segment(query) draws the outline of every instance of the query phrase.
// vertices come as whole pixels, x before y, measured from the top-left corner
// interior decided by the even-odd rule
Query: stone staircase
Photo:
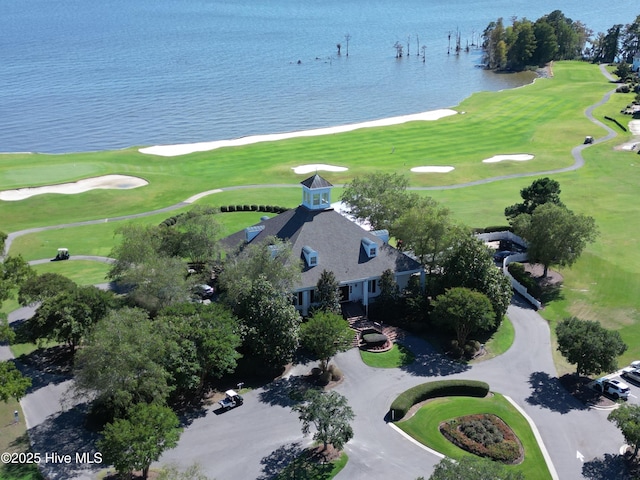
[[[385,325],[369,320],[362,311],[361,315],[347,317],[348,324],[355,332],[353,343],[353,347],[360,348],[360,332],[370,329],[374,329],[381,332],[383,334],[393,343],[404,337],[404,331],[397,327]]]

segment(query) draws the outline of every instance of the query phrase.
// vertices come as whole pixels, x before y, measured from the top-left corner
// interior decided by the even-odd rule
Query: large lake
[[[0,152],[34,151],[55,153],[123,148],[128,146],[217,140],[358,122],[452,106],[476,91],[510,88],[531,81],[529,75],[498,75],[479,68],[482,53],[474,47],[488,23],[502,15],[508,24],[512,15],[533,19],[557,9],[599,33],[616,23],[631,23],[640,11],[634,0],[572,0],[532,2],[528,0],[303,0],[3,0],[0,5]],[[452,47],[457,30],[468,52],[447,55],[450,33]],[[396,60],[393,45],[398,41],[404,44],[405,56]],[[425,44],[426,61],[417,55]],[[338,57],[336,43],[342,44],[342,54]],[[348,58],[345,34],[350,34]]]

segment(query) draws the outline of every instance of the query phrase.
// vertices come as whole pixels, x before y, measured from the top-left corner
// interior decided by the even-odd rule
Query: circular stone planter
[[[389,351],[393,347],[393,343],[389,340],[387,336],[374,329],[369,329],[361,332],[360,337],[362,342],[364,343],[360,348],[365,351],[373,353],[381,353]]]

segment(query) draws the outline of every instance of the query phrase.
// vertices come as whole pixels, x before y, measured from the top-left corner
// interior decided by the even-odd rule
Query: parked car
[[[234,408],[243,404],[243,397],[233,390],[227,390],[225,393],[225,398],[218,402],[223,410],[227,411],[228,410]]]
[[[594,388],[598,391],[605,394],[609,395],[617,400],[618,398],[627,399],[630,392],[630,389],[628,385],[618,380],[605,378],[601,378],[594,381]]]
[[[625,367],[620,375],[626,379],[627,379],[636,383],[640,384],[640,368],[629,367]]]

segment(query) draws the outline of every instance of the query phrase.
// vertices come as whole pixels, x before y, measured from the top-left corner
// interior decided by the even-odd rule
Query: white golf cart
[[[242,396],[237,393],[236,391],[232,390],[227,390],[225,393],[226,397],[218,402],[223,410],[227,411],[228,410],[234,408],[243,404],[243,400]]]

